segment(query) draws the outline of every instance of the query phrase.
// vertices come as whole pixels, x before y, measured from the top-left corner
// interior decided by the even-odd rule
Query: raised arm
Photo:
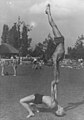
[[[51,83],[51,96],[53,100],[57,101],[57,84],[55,80],[54,79]]]

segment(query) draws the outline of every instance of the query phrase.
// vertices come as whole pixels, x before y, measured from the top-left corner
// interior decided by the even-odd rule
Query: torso
[[[64,37],[57,37],[59,38],[54,38],[54,42],[50,41],[50,42],[46,51],[45,52],[45,59],[48,60],[53,56],[56,51],[57,54],[57,51],[63,54],[64,50]]]
[[[53,108],[56,107],[57,104],[56,103],[50,96],[43,96],[42,102],[48,106],[49,108]]]
[[[57,105],[55,101],[49,96],[45,96],[37,93],[38,94],[34,94],[35,98],[33,102],[33,103],[38,105],[39,104],[44,104],[48,107],[52,109],[56,107]]]

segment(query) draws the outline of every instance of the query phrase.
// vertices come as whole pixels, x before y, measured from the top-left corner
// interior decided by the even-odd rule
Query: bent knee
[[[22,99],[20,99],[19,103],[20,101],[20,104],[24,103],[24,100]]]

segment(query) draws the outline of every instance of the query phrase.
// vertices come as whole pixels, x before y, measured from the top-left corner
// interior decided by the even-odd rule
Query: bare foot
[[[48,14],[50,10],[50,5],[49,3],[46,7],[45,13]]]
[[[29,118],[34,116],[34,113],[30,113],[26,118]]]

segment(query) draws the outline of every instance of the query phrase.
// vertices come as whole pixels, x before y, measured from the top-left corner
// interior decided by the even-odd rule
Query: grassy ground
[[[37,92],[40,93],[48,95],[50,95],[50,84],[53,79],[53,68],[51,67],[43,67],[43,69],[39,70],[33,70],[31,67],[31,65],[25,65],[21,66],[18,66],[17,72],[17,76],[15,77],[11,75],[2,77],[1,75],[0,78],[0,120],[26,120],[26,116],[28,115],[27,111],[20,105],[19,101],[21,98],[26,96]],[[57,90],[59,91],[58,98],[59,104],[63,106],[66,111],[66,115],[62,117],[55,116],[51,111],[45,110],[40,110],[42,111],[38,114],[36,113],[35,117],[29,118],[31,120],[84,120],[84,98],[83,100],[84,92],[84,69],[77,70],[73,69],[65,68],[61,68],[61,78],[60,82],[58,86],[59,89]],[[11,68],[6,68],[6,70],[10,70],[9,73],[10,75],[13,72]],[[1,72],[1,67],[0,70]]]

